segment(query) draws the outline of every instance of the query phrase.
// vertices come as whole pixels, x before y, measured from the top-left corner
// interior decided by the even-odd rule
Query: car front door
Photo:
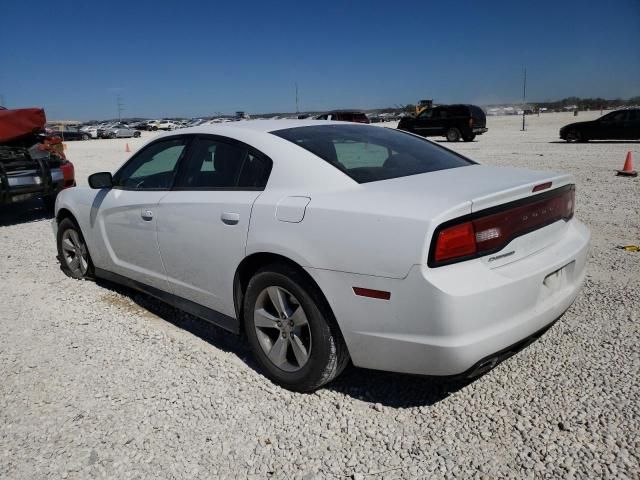
[[[179,163],[186,151],[186,146],[191,137],[182,136],[159,140],[147,146],[130,159],[115,175],[113,187],[103,195],[99,195],[92,209],[92,223],[99,233],[98,238],[103,244],[100,250],[106,253],[102,263],[105,270],[121,275],[141,283],[167,291],[168,287],[166,276],[158,248],[156,225],[158,201],[169,192],[177,173]]]
[[[161,199],[158,208],[158,242],[170,286],[174,294],[234,318],[233,284],[236,268],[244,257],[252,205],[264,188],[271,169],[271,160],[246,145],[228,138],[215,136],[200,136],[195,139],[188,158],[182,167],[174,189]]]
[[[631,109],[627,111],[627,115],[625,120],[624,133],[624,139],[640,139],[640,110]]]
[[[598,139],[620,139],[624,138],[624,125],[627,111],[615,111],[601,118],[599,122],[599,127],[595,133],[595,135],[589,138]]]
[[[439,118],[439,109],[426,109],[419,114],[415,119],[414,128],[415,132],[414,133],[425,136],[431,136],[439,134],[437,122],[437,118]]]

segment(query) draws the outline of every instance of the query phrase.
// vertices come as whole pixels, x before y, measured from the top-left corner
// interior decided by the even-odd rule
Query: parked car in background
[[[337,110],[329,112],[320,115],[315,118],[321,120],[325,120],[342,121],[369,124],[370,122],[367,116],[363,112],[347,110]]]
[[[88,177],[91,188],[73,188],[58,197],[56,216],[58,254],[64,271],[73,278],[100,277],[134,287],[234,332],[245,334],[259,364],[270,379],[288,388],[303,391],[314,390],[338,376],[350,358],[357,367],[425,375],[480,375],[544,331],[571,306],[584,280],[590,233],[574,216],[574,179],[569,175],[481,165],[425,139],[396,130],[344,122],[301,120],[262,120],[193,128],[184,133],[161,134],[143,147],[113,175],[105,171]]]
[[[46,208],[52,210],[58,193],[64,189],[75,186],[75,176],[73,164],[65,158],[60,137],[51,137],[45,133],[45,111],[34,107],[30,109],[0,110],[0,205],[12,204],[34,198],[41,198]]]
[[[140,121],[129,125],[132,129],[140,131],[145,131],[149,130],[148,122],[146,121]]]
[[[103,134],[105,138],[111,138],[109,139],[118,138],[130,138],[132,137],[137,138],[141,136],[141,132],[138,130],[132,128],[127,125],[119,124],[105,129]]]
[[[171,120],[162,120],[157,123],[157,130],[163,130],[170,131],[180,127],[181,125]]]
[[[592,121],[588,121],[572,123],[561,128],[559,132],[560,138],[569,142],[585,142],[591,140],[636,140],[640,139],[640,108],[631,108],[627,109],[614,111]]]
[[[150,120],[146,122],[147,124],[147,130],[152,131],[156,131],[159,129],[158,126],[159,125],[161,121],[159,120]]]
[[[56,136],[60,137],[63,141],[84,140],[88,140],[92,138],[91,133],[83,130],[81,128],[74,126],[70,126],[56,125],[46,129],[48,135],[52,136]]]
[[[81,126],[80,130],[89,134],[90,137],[94,139],[98,138],[98,127],[95,125],[86,125],[82,127]]]
[[[433,136],[445,136],[448,141],[456,142],[462,139],[466,141],[473,141],[476,136],[487,132],[485,112],[479,107],[474,105],[443,105],[426,109],[416,116],[403,117],[396,128],[426,137]]]

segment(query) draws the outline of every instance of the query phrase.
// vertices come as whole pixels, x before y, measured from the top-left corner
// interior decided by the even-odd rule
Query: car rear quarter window
[[[347,125],[323,125],[299,127],[274,131],[273,134],[298,145],[326,161],[359,183],[364,183],[472,165],[474,162],[420,137],[400,131],[381,127],[345,124]]]

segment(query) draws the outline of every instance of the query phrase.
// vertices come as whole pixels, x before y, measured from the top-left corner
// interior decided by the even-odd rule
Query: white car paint
[[[369,183],[360,184],[310,152],[268,132],[307,125],[340,125],[344,122],[265,120],[201,126],[161,135],[214,134],[247,143],[272,159],[274,165],[265,191],[143,191],[67,189],[58,196],[56,213],[67,210],[75,217],[83,233],[95,266],[185,298],[235,319],[234,276],[239,263],[249,255],[266,252],[284,256],[306,270],[322,290],[338,322],[355,366],[420,374],[447,375],[462,373],[480,360],[527,337],[554,321],[572,304],[582,284],[591,233],[575,218],[555,223],[513,240],[504,250],[515,252],[503,258],[482,257],[432,269],[426,264],[433,231],[443,222],[486,208],[532,195],[532,186],[552,180],[554,188],[575,182],[570,175],[476,165]],[[392,292],[388,301],[354,295],[353,286]],[[151,211],[152,220],[140,218]]]

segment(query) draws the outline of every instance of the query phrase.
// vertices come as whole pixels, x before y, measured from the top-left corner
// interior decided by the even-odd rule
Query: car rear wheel
[[[86,243],[79,228],[74,221],[69,218],[64,218],[58,226],[57,239],[58,256],[63,272],[69,276],[76,279],[84,279],[92,276],[93,267]]]
[[[274,382],[288,389],[304,392],[314,390],[329,382],[341,373],[348,361],[348,352],[335,321],[322,296],[306,277],[295,269],[284,265],[275,264],[258,271],[248,284],[244,302],[245,331],[254,354],[265,374]]]
[[[463,139],[465,142],[469,142],[473,141],[476,137],[476,135],[475,134],[471,134],[463,137]]]
[[[135,138],[139,138],[141,136],[141,132],[137,131],[135,133],[134,131],[133,137]]]
[[[89,140],[90,138],[91,137],[87,134],[83,134],[82,136],[82,140]]]
[[[447,130],[446,137],[449,142],[456,142],[460,140],[461,136],[461,135],[460,131],[456,128],[451,127],[448,131]]]

